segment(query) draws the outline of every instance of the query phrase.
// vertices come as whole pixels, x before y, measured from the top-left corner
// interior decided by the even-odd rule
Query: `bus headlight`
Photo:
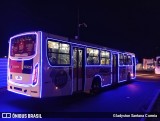
[[[36,66],[34,68],[32,78],[32,85],[36,85],[38,81],[38,72],[39,68],[38,70],[38,64],[36,64]]]

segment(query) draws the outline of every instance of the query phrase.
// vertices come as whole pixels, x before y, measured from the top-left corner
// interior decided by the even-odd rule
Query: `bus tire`
[[[131,74],[132,73],[128,72],[127,77],[127,81],[131,81]]]
[[[91,90],[91,94],[96,94],[100,91],[101,87],[101,80],[100,76],[95,76],[92,81]]]

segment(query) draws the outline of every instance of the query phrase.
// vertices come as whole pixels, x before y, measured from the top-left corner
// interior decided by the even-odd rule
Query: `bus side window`
[[[66,65],[70,63],[69,55],[65,54],[59,54],[58,57],[57,61],[58,59],[58,64],[62,64]]]
[[[90,55],[87,59],[87,64],[90,65],[94,65],[94,61],[92,56],[91,58]]]
[[[124,64],[124,56],[121,52],[119,55],[119,64],[122,65]]]
[[[86,52],[87,60],[87,64],[90,65],[98,65],[99,63],[99,50],[97,49],[87,48],[87,54]]]
[[[124,54],[124,65],[125,65],[129,64],[127,62],[127,56],[128,55]]]
[[[57,64],[57,62],[56,58],[52,57],[51,56],[50,61],[52,64],[53,66],[53,64]]]
[[[104,65],[109,65],[110,63],[110,52],[106,51],[101,51],[101,64]]]
[[[69,65],[70,63],[70,45],[66,43],[63,43],[55,41],[49,39],[48,42],[48,59],[51,65],[55,66],[58,65]]]
[[[49,62],[52,64],[50,65],[57,64],[56,54],[50,53],[48,53]]]
[[[128,65],[132,65],[132,56],[130,55],[127,56],[127,61]]]
[[[93,61],[95,65],[98,64],[99,64],[99,57],[93,57]]]

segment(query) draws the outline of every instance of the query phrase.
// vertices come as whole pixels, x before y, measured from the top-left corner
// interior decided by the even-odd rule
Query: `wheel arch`
[[[102,79],[101,75],[97,74],[95,75],[94,76],[92,80],[92,83],[91,88],[93,88],[93,85],[96,83],[100,84],[100,89],[102,86]]]

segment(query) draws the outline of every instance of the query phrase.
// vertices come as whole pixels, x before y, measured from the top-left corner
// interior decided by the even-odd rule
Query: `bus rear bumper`
[[[15,84],[8,83],[7,89],[8,91],[23,95],[27,96],[40,98],[40,96],[38,92],[36,87],[33,88],[29,85],[24,87],[24,86],[15,85]]]

